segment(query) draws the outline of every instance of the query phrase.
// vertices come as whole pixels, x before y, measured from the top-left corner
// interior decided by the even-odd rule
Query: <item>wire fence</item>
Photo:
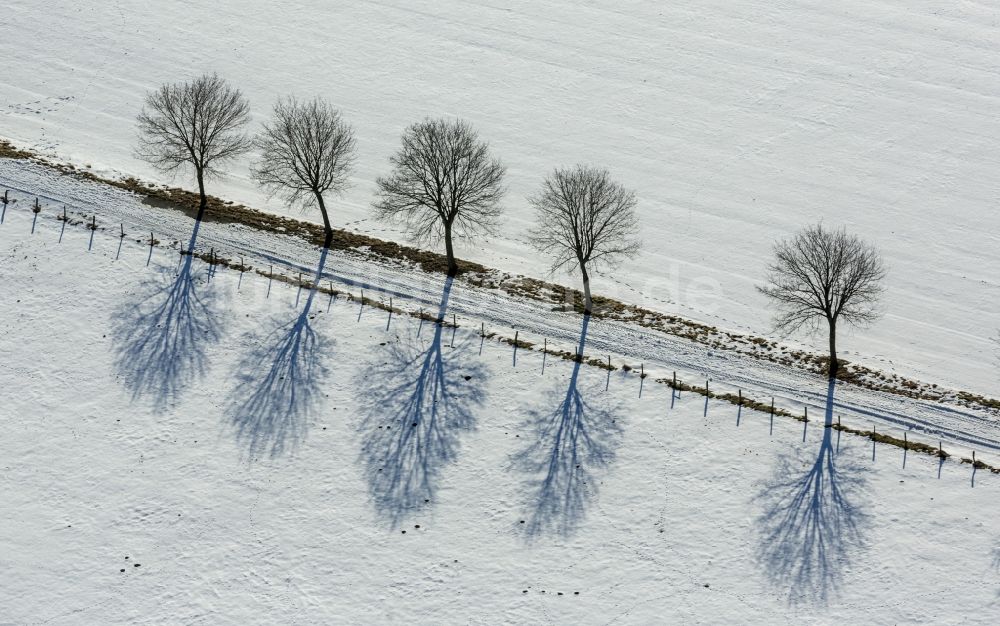
[[[146,253],[144,267],[150,267],[161,256],[177,255],[179,265],[185,257],[204,263],[206,281],[212,281],[220,270],[237,273],[236,290],[261,288],[269,300],[275,283],[295,289],[295,308],[305,291],[328,296],[328,307],[341,297],[358,307],[357,322],[377,312],[385,317],[385,332],[392,330],[394,320],[404,316],[418,320],[420,330],[427,323],[452,331],[448,347],[454,347],[457,331],[474,332],[478,340],[478,356],[482,355],[487,340],[506,346],[510,351],[510,366],[517,369],[519,352],[540,355],[540,361],[534,364],[542,377],[555,359],[606,370],[605,391],[610,391],[613,382],[624,390],[630,386],[641,400],[649,379],[669,389],[669,410],[688,395],[703,400],[702,416],[719,413],[723,407],[730,406],[736,428],[748,427],[749,422],[765,424],[773,437],[775,417],[798,420],[803,424],[802,442],[806,441],[810,426],[836,431],[838,453],[841,433],[871,440],[871,462],[877,462],[880,443],[886,457],[894,449],[904,470],[910,453],[929,455],[938,458],[937,473],[939,479],[946,459],[970,465],[972,486],[978,470],[1000,473],[1000,469],[984,462],[973,448],[970,457],[957,456],[954,451],[960,447],[951,442],[945,449],[943,438],[932,444],[910,439],[910,429],[888,427],[880,431],[874,422],[868,428],[854,421],[853,425],[843,424],[841,415],[834,412],[832,394],[826,406],[797,403],[777,403],[774,396],[753,398],[749,389],[717,383],[703,373],[671,371],[668,376],[654,377],[644,363],[630,363],[622,356],[585,354],[582,341],[569,347],[545,337],[528,338],[517,328],[489,328],[484,320],[459,317],[456,313],[410,306],[369,284],[367,296],[364,286],[337,284],[323,272],[323,264],[311,275],[295,268],[252,267],[243,256],[227,258],[210,246],[207,252],[196,247],[197,227],[186,248],[180,239],[169,245],[160,240],[155,232],[136,232],[138,227],[126,227],[124,222],[104,222],[94,213],[71,212],[66,206],[44,206],[38,198],[17,198],[7,190],[0,198],[0,227],[17,228],[10,218],[15,214],[24,214],[23,205],[31,216],[27,237],[47,236],[38,219],[44,213],[55,214],[59,229],[56,244],[63,245],[68,228],[86,232],[86,252],[95,252],[95,236],[99,231],[114,247],[114,261],[121,260],[123,249],[136,248]],[[756,420],[749,415],[762,415],[766,420]]]

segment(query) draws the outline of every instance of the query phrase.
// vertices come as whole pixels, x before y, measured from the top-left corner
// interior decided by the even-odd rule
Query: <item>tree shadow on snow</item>
[[[246,460],[251,461],[267,455],[273,458],[288,452],[293,453],[306,436],[308,427],[320,404],[321,391],[330,371],[325,365],[330,342],[311,324],[315,315],[312,310],[329,249],[323,248],[312,286],[299,313],[290,320],[284,316],[274,316],[268,325],[271,329],[237,365],[234,377],[237,381],[226,410],[226,418],[234,430],[237,441],[245,451]]]
[[[791,453],[780,457],[771,479],[764,484],[756,499],[763,505],[764,512],[757,520],[759,535],[757,557],[770,581],[776,588],[788,593],[790,604],[826,604],[837,592],[841,584],[844,570],[865,546],[864,535],[871,517],[863,510],[867,504],[867,480],[864,468],[856,460],[838,459],[833,442],[833,406],[836,381],[830,380],[828,388],[823,435],[815,460],[805,462],[809,469],[801,473],[802,459]]]
[[[398,526],[407,516],[434,502],[436,489],[442,469],[457,459],[459,449],[459,436],[475,429],[475,412],[484,404],[487,369],[479,360],[470,335],[454,345],[454,331],[446,333],[446,312],[453,279],[449,276],[445,283],[436,320],[432,322],[430,338],[420,339],[423,320],[416,332],[410,327],[407,334],[380,346],[373,363],[358,374],[356,385],[363,414],[360,426],[362,437],[361,462],[376,511],[394,527]],[[444,334],[452,340],[452,345],[446,345]]]
[[[584,316],[577,352],[568,386],[564,391],[560,384],[548,394],[547,406],[557,405],[554,410],[530,409],[522,432],[532,432],[529,447],[514,456],[514,461],[529,477],[527,487],[531,497],[526,530],[529,537],[544,534],[571,535],[584,517],[588,504],[597,494],[596,470],[603,470],[612,462],[622,435],[622,429],[616,418],[618,407],[611,404],[606,393],[600,405],[588,402],[580,388],[579,381],[590,316]]]
[[[208,282],[208,271],[195,269],[194,249],[201,223],[196,221],[187,248],[187,254],[183,254],[178,269],[161,267],[156,276],[142,284],[135,300],[123,304],[115,313],[112,322],[116,371],[135,400],[141,397],[150,399],[155,411],[162,412],[178,399],[188,385],[204,375],[207,367],[206,348],[221,337],[215,292]]]

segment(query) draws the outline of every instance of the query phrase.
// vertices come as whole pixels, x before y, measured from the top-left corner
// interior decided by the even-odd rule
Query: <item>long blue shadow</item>
[[[135,299],[124,303],[115,313],[112,322],[116,370],[134,399],[145,398],[151,401],[156,412],[166,411],[192,382],[204,376],[207,370],[206,348],[220,339],[221,331],[216,304],[216,291],[202,279],[203,270],[194,269],[195,247],[201,223],[196,221],[186,251],[174,276],[172,268],[161,268],[156,275],[141,286]]]
[[[432,337],[422,340],[411,325],[404,336],[379,347],[371,364],[358,374],[356,388],[363,414],[360,426],[362,441],[360,459],[376,512],[394,528],[407,517],[434,503],[441,471],[458,458],[460,436],[475,429],[475,414],[485,400],[485,386],[488,370],[478,359],[471,334],[450,347],[443,339],[448,302],[453,280],[450,276],[445,282]]]
[[[856,460],[844,460],[835,452],[832,435],[835,380],[830,380],[828,388],[823,435],[816,458],[801,472],[802,460],[787,454],[780,457],[772,476],[762,487],[756,499],[763,507],[763,513],[757,520],[758,536],[757,557],[774,588],[788,594],[789,604],[825,604],[838,592],[843,580],[843,571],[865,547],[865,533],[871,518],[867,511],[867,481],[865,470]]]
[[[266,456],[275,457],[294,452],[307,435],[308,426],[318,411],[323,386],[327,380],[329,371],[325,364],[331,342],[311,324],[315,315],[312,310],[328,255],[328,248],[323,248],[310,291],[301,309],[293,319],[275,317],[270,320],[270,329],[240,361],[234,374],[237,384],[232,391],[226,410],[226,418],[234,431],[237,441],[245,451],[245,458],[250,461]]]
[[[601,403],[588,402],[581,391],[579,382],[590,316],[584,316],[574,367],[567,388],[555,387],[542,404],[556,407],[551,410],[530,408],[522,432],[530,433],[529,446],[514,456],[514,464],[529,476],[526,487],[531,496],[526,530],[529,537],[544,534],[571,535],[585,516],[588,505],[597,494],[598,486],[594,473],[605,469],[613,460],[622,435],[622,428],[617,419],[618,407],[612,404],[607,394],[603,394]]]

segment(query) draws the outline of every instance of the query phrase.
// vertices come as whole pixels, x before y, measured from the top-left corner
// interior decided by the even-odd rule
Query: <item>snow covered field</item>
[[[132,156],[134,118],[147,89],[213,69],[247,91],[260,121],[281,94],[322,95],[339,105],[357,129],[361,153],[352,189],[337,207],[338,223],[391,239],[403,236],[368,219],[374,177],[383,173],[403,127],[426,115],[456,115],[473,121],[509,166],[508,218],[499,238],[461,253],[501,269],[539,276],[545,264],[523,242],[531,217],[524,199],[552,167],[583,161],[604,165],[639,194],[646,249],[621,275],[600,278],[598,291],[619,299],[762,335],[769,328],[767,309],[752,285],[763,276],[771,241],[817,219],[848,227],[880,244],[891,267],[883,322],[842,341],[846,358],[928,381],[995,396],[1000,371],[991,338],[1000,330],[1000,221],[997,217],[1000,73],[996,8],[985,2],[940,2],[719,0],[699,3],[589,1],[473,3],[456,0],[271,3],[259,1],[211,3],[117,1],[85,4],[52,0],[8,1],[0,44],[0,136],[95,169],[160,178]],[[280,212],[288,210],[251,188],[245,162],[215,188],[216,194]]]
[[[0,623],[732,623],[995,623],[1000,610],[999,476],[884,446],[808,424],[769,417],[688,394],[672,399],[668,388],[625,374],[548,358],[510,346],[479,338],[476,320],[462,316],[457,330],[328,297],[249,273],[218,269],[169,249],[143,246],[109,231],[62,225],[49,210],[35,217],[20,207],[0,225],[0,282],[3,286],[0,478],[5,507],[0,520]],[[467,287],[441,279],[433,310],[446,320]],[[334,279],[346,260],[313,252],[310,270]],[[596,320],[583,329],[577,317],[576,341],[590,354],[590,338],[609,332]],[[184,247],[205,248],[212,224],[194,234],[187,219]],[[826,397],[826,384],[814,380],[815,393]]]
[[[1000,476],[822,427],[832,421],[928,443],[1000,466],[1000,414],[985,409],[828,385],[815,375],[619,321],[582,319],[534,301],[351,252],[325,255],[299,239],[212,221],[197,226],[180,212],[152,207],[137,196],[23,160],[0,159],[0,186],[16,198],[0,224],[0,624],[197,623],[999,623],[1000,617]],[[360,152],[352,188],[334,206],[334,224],[400,242],[405,235],[369,218],[373,188],[407,125],[425,116],[458,116],[472,122],[508,166],[507,214],[498,237],[460,248],[460,255],[504,271],[543,278],[546,264],[525,242],[533,218],[525,200],[554,166],[585,162],[605,167],[637,193],[645,247],[638,258],[594,281],[600,295],[742,332],[770,337],[768,308],[755,289],[771,256],[771,242],[813,221],[844,226],[879,245],[890,267],[882,322],[841,337],[842,356],[890,373],[992,397],[1000,396],[1000,115],[1000,11],[986,2],[713,0],[697,3],[591,0],[477,2],[446,0],[180,2],[13,0],[5,4],[0,42],[0,138],[107,176],[130,175],[170,183],[134,157],[134,118],[148,89],[214,70],[247,93],[259,124],[279,95],[324,96],[355,126]],[[457,328],[387,311],[178,255],[178,248],[207,251],[290,277],[320,275],[325,285],[457,322]],[[670,390],[652,379],[673,373],[811,415],[807,425]],[[645,367],[651,378],[583,365],[479,336],[480,323],[490,331]],[[275,212],[317,220],[262,196],[248,180],[249,156],[208,192]],[[152,230],[162,244],[153,248],[137,243]],[[76,222],[96,215],[98,231]]]

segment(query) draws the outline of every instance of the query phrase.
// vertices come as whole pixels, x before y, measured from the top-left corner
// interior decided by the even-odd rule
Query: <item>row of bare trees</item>
[[[254,139],[243,132],[250,119],[248,100],[235,88],[213,74],[185,83],[164,85],[149,95],[139,118],[139,156],[169,174],[188,164],[194,169],[200,196],[198,219],[203,218],[207,205],[205,178],[218,173],[223,164],[255,147],[261,155],[251,168],[252,177],[271,194],[281,196],[291,203],[319,208],[325,227],[325,247],[330,247],[334,233],[326,199],[345,190],[356,153],[355,133],[334,107],[319,98],[305,102],[286,98],[275,105],[271,119]],[[505,168],[468,122],[430,118],[407,127],[399,151],[390,158],[391,173],[377,179],[377,198],[373,206],[376,216],[400,224],[418,241],[444,240],[449,276],[457,275],[459,268],[454,249],[454,240],[495,233],[500,221]],[[586,312],[591,313],[590,268],[601,263],[612,264],[638,251],[635,193],[612,181],[607,170],[583,166],[555,170],[544,182],[541,192],[529,200],[537,211],[539,225],[531,239],[537,248],[554,256],[554,269],[579,267],[583,278]]]
[[[324,249],[332,245],[334,232],[327,201],[347,188],[356,153],[354,131],[335,107],[321,99],[279,101],[258,136],[251,137],[244,132],[250,121],[250,104],[240,91],[216,75],[205,75],[188,82],[164,85],[148,95],[138,119],[139,144],[136,154],[164,172],[173,173],[186,166],[193,168],[200,192],[199,221],[207,210],[206,178],[221,173],[223,165],[255,147],[261,156],[251,167],[252,177],[268,192],[300,206],[319,208],[325,227]],[[459,120],[427,119],[406,128],[400,149],[390,158],[391,173],[377,179],[377,196],[372,208],[378,218],[402,225],[417,242],[444,241],[449,277],[460,272],[453,241],[496,232],[501,218],[505,168],[469,124]],[[789,331],[826,322],[829,330],[831,378],[837,375],[836,322],[863,323],[874,321],[885,267],[877,250],[844,230],[829,230],[820,223],[775,246],[776,259],[761,290],[777,305],[776,326]],[[544,181],[540,191],[528,199],[538,219],[529,240],[536,249],[553,257],[552,270],[579,270],[582,278],[585,316],[593,312],[590,275],[600,265],[612,267],[639,251],[636,193],[613,181],[606,169],[581,165],[553,171]]]

